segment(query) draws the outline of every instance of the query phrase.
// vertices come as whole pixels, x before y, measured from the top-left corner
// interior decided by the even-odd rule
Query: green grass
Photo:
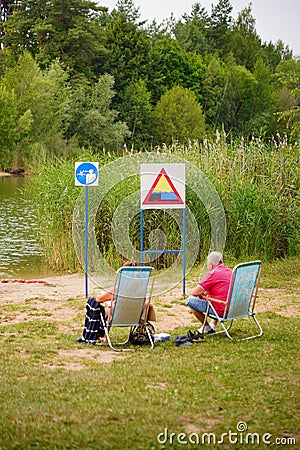
[[[147,347],[116,355],[112,362],[101,362],[102,358],[110,354],[106,348],[95,346],[81,346],[73,342],[81,334],[83,314],[65,322],[49,320],[38,315],[20,323],[1,324],[0,329],[0,390],[2,410],[0,425],[0,450],[25,450],[32,449],[55,450],[75,449],[92,450],[141,450],[195,448],[224,449],[299,448],[299,343],[297,339],[298,318],[280,316],[275,312],[259,313],[258,318],[264,330],[263,336],[256,340],[233,342],[221,335],[207,337],[204,343],[178,348],[172,342],[158,343],[152,351]],[[281,262],[265,265],[262,280],[262,288],[274,287],[274,282],[279,279],[285,286],[296,290],[300,288],[299,263]],[[226,435],[223,443],[210,443],[203,433],[213,433],[219,441],[222,433],[237,432],[237,424],[242,421],[248,425],[248,431],[238,434],[239,443],[233,444]],[[242,335],[253,325],[250,320],[242,320],[233,326],[235,337]],[[69,299],[64,305],[76,311],[85,311],[80,299]],[[262,443],[262,435],[271,433],[270,441],[274,443],[276,438],[285,438],[285,445],[267,445]],[[261,443],[247,444],[239,441],[246,439],[247,433],[257,433]],[[183,444],[179,442],[191,438],[193,443],[197,436],[206,439],[204,445]],[[156,436],[168,429],[168,438],[165,444],[159,443]],[[18,314],[25,310],[12,307],[6,306],[6,312]],[[185,327],[172,331],[172,337],[186,333]],[[296,445],[288,445],[288,439],[298,440]],[[30,313],[30,302],[26,303],[26,313]],[[163,303],[167,315],[169,307]],[[160,443],[165,438],[161,434]],[[185,432],[186,437],[178,435]]]

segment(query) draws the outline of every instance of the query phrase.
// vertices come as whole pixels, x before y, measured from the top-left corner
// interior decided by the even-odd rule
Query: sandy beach
[[[25,304],[29,301],[34,301],[35,307],[43,309],[46,318],[47,313],[51,315],[51,320],[61,320],[62,315],[70,320],[78,314],[84,318],[85,292],[85,279],[83,275],[75,274],[70,275],[57,276],[25,283],[17,282],[0,282],[0,306],[8,303],[12,304]],[[159,332],[170,332],[179,327],[190,326],[194,323],[191,316],[182,299],[181,285],[156,299],[153,299],[157,314],[157,320],[156,327]],[[297,289],[288,292],[278,289],[259,289],[256,307],[256,313],[271,311],[284,316],[300,316],[298,300],[300,293]],[[75,298],[82,299],[82,311],[76,311],[72,308],[68,308],[66,301],[71,298]],[[27,316],[25,311],[15,317],[8,319],[3,318],[6,323],[33,319]],[[89,292],[91,296],[95,295],[99,292],[99,288],[89,280]],[[187,294],[191,288],[187,286]]]

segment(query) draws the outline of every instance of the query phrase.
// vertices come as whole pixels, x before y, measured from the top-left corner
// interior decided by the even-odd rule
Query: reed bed
[[[207,176],[217,191],[225,210],[227,225],[227,235],[225,252],[233,258],[239,259],[256,257],[266,260],[280,259],[299,255],[300,246],[300,194],[300,148],[299,144],[291,145],[279,136],[267,146],[262,140],[254,139],[228,142],[228,136],[217,134],[216,140],[206,140],[202,143],[192,142],[186,147],[178,144],[154,150],[181,158],[190,162]],[[53,160],[39,168],[39,173],[33,176],[28,193],[34,198],[40,225],[42,242],[48,263],[59,272],[80,270],[75,253],[72,238],[72,223],[74,206],[81,189],[74,185],[74,160],[67,160]],[[111,225],[115,210],[123,199],[133,194],[139,187],[139,175],[129,180],[120,180],[102,201],[96,217],[95,228],[99,249],[108,262],[116,266],[121,263],[121,258],[112,238]],[[168,248],[178,248],[180,244],[180,233],[177,225],[171,217],[163,211],[151,210],[145,213],[145,247],[151,246],[150,238],[152,229],[161,229],[164,233]],[[187,188],[187,204],[192,211],[198,224],[200,239],[199,261],[209,251],[210,241],[210,223],[204,206],[195,201],[193,192]],[[96,153],[85,152],[75,161],[99,161],[101,167],[121,156],[135,157],[136,153],[125,148],[122,155],[113,155],[106,152]],[[133,248],[139,249],[140,241],[139,219],[136,213],[132,218],[129,229],[130,239]],[[163,255],[157,261],[158,268],[169,265],[175,257]]]

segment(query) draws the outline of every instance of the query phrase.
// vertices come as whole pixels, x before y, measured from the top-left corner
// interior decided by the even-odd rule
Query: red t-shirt
[[[216,268],[206,274],[205,276],[199,284],[206,292],[208,296],[216,299],[226,301],[231,279],[232,274],[232,270],[220,263]],[[219,315],[223,316],[225,305],[220,303],[215,302],[211,301],[212,304]]]

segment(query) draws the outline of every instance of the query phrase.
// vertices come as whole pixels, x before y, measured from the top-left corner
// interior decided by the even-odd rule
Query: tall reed
[[[244,257],[257,256],[270,260],[299,254],[300,230],[300,164],[300,145],[291,146],[284,140],[279,139],[270,146],[258,139],[253,139],[247,142],[243,141],[227,143],[225,137],[218,136],[215,142],[206,141],[201,145],[194,143],[188,148],[174,147],[174,153],[183,156],[202,170],[209,178],[218,192],[225,210],[227,222],[227,230],[226,251],[236,258]],[[206,234],[210,230],[205,228]]]
[[[300,189],[300,145],[290,146],[284,139],[275,141],[270,146],[257,139],[227,142],[226,136],[218,135],[214,141],[194,142],[187,146],[175,144],[168,148],[155,149],[187,160],[202,171],[213,184],[219,195],[225,209],[227,224],[227,236],[225,252],[236,258],[244,258],[257,257],[269,260],[298,255],[300,248]],[[30,192],[35,201],[41,228],[41,237],[47,259],[51,266],[59,271],[72,271],[80,269],[73,247],[72,234],[72,222],[74,206],[80,190],[74,185],[74,160],[54,160],[42,166],[37,174],[32,177]],[[101,252],[110,263],[117,266],[122,262],[111,235],[111,223],[115,210],[125,197],[138,190],[139,180],[138,174],[130,183],[121,181],[105,196],[97,213],[95,227],[98,245]],[[152,210],[145,213],[145,247],[150,246],[149,238],[153,229],[160,228],[165,233],[168,248],[180,247],[180,233],[177,225],[171,217],[162,211]],[[199,260],[209,251],[210,241],[210,222],[204,206],[195,199],[192,191],[187,188],[187,203],[197,220],[200,237]],[[97,154],[85,152],[75,160],[98,160],[102,166],[118,157],[105,152]],[[139,249],[140,240],[139,220],[137,214],[132,220],[129,229],[130,239],[133,247]],[[158,261],[158,267],[170,264],[175,256],[162,256]]]

